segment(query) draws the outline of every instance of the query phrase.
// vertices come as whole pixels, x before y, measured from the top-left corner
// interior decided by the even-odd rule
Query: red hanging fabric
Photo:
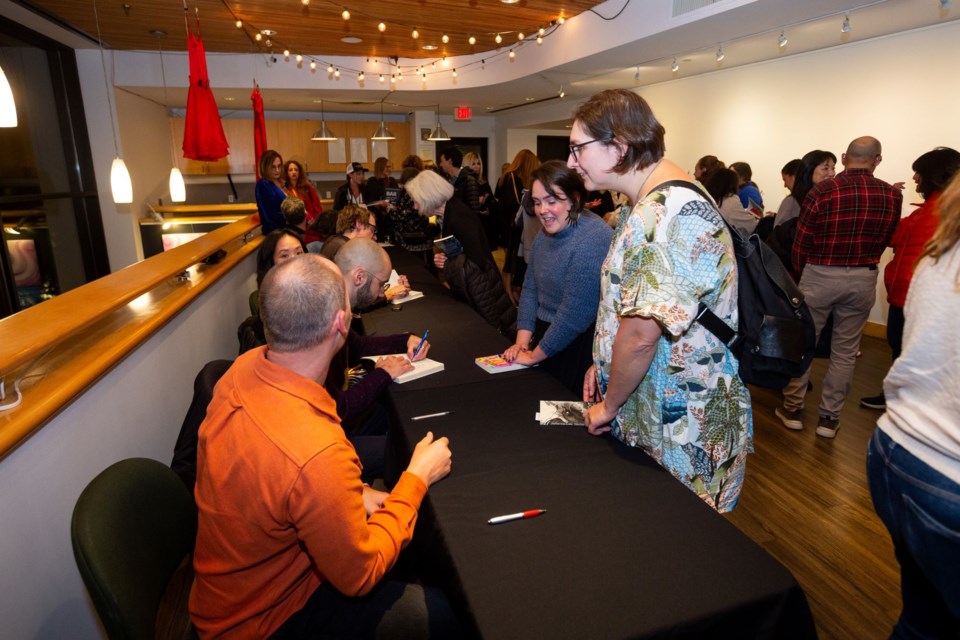
[[[255,171],[257,179],[262,178],[259,174],[259,161],[263,153],[268,149],[265,125],[263,99],[258,87],[255,87],[251,95],[253,106],[254,145],[255,155],[254,161]]]
[[[223,130],[215,100],[210,87],[205,58],[205,51],[201,38],[188,30],[187,36],[190,73],[190,83],[186,113],[183,146],[184,157],[200,161],[215,161],[228,155],[228,144]]]

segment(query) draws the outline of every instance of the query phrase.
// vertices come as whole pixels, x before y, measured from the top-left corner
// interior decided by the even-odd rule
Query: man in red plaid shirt
[[[814,185],[802,204],[792,257],[796,272],[802,273],[799,285],[814,320],[818,336],[831,312],[834,318],[830,363],[824,380],[819,409],[817,436],[834,439],[839,428],[839,416],[851,383],[861,336],[876,297],[877,265],[895,230],[901,214],[902,196],[899,189],[873,176],[873,172],[882,159],[880,141],[868,136],[853,140],[841,158],[845,169],[835,177]],[[788,429],[803,430],[802,416],[810,369],[800,378],[794,379],[783,389],[784,405],[776,409],[776,414]]]

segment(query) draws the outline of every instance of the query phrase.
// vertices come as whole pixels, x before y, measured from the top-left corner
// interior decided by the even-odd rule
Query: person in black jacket
[[[455,147],[450,147],[441,151],[439,155],[439,167],[450,180],[454,187],[454,196],[475,211],[479,212],[481,208],[479,183],[476,176],[470,168],[462,166],[464,157],[461,151]]]
[[[436,215],[441,231],[441,237],[454,236],[462,247],[462,253],[448,255],[441,252],[434,255],[434,264],[441,271],[454,294],[466,301],[488,322],[505,334],[511,335],[515,332],[516,310],[506,293],[477,213],[454,196],[454,187],[435,172],[423,171],[406,184],[407,193],[413,201],[415,209],[424,216]]]

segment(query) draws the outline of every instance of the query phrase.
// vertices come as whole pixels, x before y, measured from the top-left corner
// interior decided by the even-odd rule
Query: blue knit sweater
[[[537,318],[551,324],[538,346],[549,356],[559,353],[595,321],[599,303],[601,266],[609,249],[612,238],[612,229],[598,216],[588,211],[583,211],[576,222],[558,233],[551,235],[542,230],[535,239],[531,253],[527,258],[528,267],[522,290],[517,328],[534,331]]]

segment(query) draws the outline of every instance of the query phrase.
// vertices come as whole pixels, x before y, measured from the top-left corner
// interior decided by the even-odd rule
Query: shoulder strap
[[[700,301],[698,307],[698,312],[695,320],[732,350],[739,334],[733,330],[730,326],[712,311],[704,302]],[[716,207],[714,200],[698,185],[690,181],[677,179],[663,182],[654,187],[651,192],[666,187],[680,187],[693,191],[698,194]],[[738,232],[721,217],[730,234],[737,239],[741,239]]]

